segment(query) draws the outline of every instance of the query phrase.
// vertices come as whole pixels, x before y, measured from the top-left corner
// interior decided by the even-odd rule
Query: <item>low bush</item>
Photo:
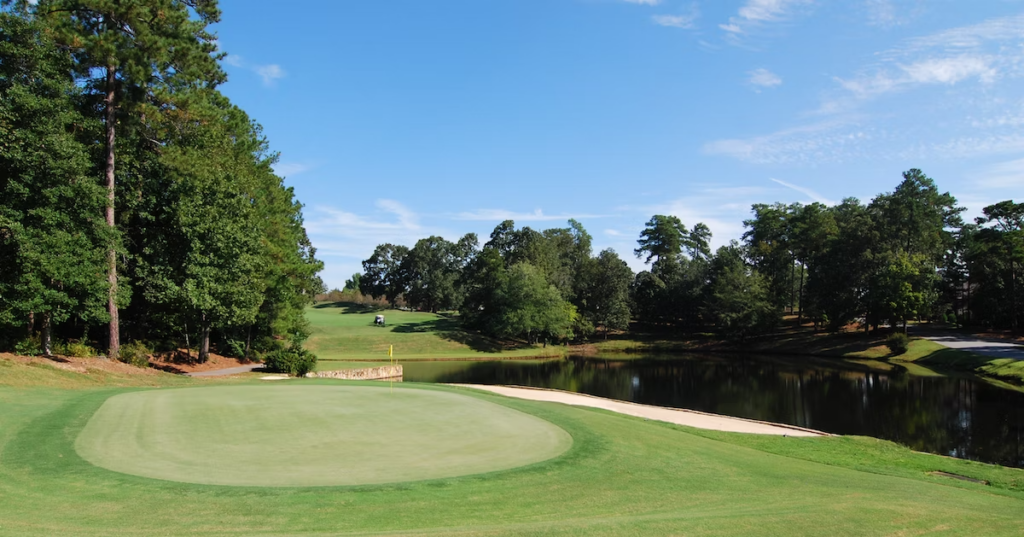
[[[38,334],[28,338],[24,339],[15,344],[14,349],[15,354],[23,356],[38,356],[42,354],[42,348],[40,336]]]
[[[63,344],[58,343],[54,347],[54,353],[60,355],[78,358],[88,358],[96,356],[98,354],[94,348],[84,343],[73,340]]]
[[[894,355],[900,355],[905,354],[909,349],[910,339],[906,334],[899,332],[901,333],[894,333],[889,336],[886,341],[886,345]]]
[[[267,353],[263,356],[265,369],[274,372],[287,374],[299,377],[304,377],[307,373],[312,372],[315,368],[317,361],[316,355],[309,351],[297,346],[286,350],[275,350]]]
[[[149,358],[153,351],[140,341],[135,341],[125,344],[120,347],[120,353],[118,357],[120,361],[137,367],[144,368],[149,367]]]

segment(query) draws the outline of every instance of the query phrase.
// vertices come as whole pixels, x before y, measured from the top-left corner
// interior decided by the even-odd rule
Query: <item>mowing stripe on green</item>
[[[440,391],[404,388],[315,385],[232,386],[135,392],[117,395],[107,400],[89,421],[74,444],[79,455],[96,466],[128,474],[187,483],[273,487],[359,485],[404,482],[468,475],[519,467],[556,457],[571,447],[572,439],[564,430],[540,418],[469,396]]]

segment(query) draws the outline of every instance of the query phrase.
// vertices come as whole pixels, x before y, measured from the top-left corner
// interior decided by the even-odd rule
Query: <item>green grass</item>
[[[559,455],[571,446],[571,439],[564,431],[534,416],[456,393],[405,387],[308,386],[292,383],[285,385],[229,386],[143,391],[117,395],[106,400],[75,441],[76,452],[86,460],[100,467],[128,474],[191,483],[225,485],[288,486],[363,485],[442,478],[502,470],[539,462]]]
[[[803,439],[732,434],[697,430],[584,408],[510,399],[465,389],[422,386],[423,390],[469,397],[548,421],[573,436],[572,448],[558,457],[524,467],[476,475],[393,484],[346,487],[256,487],[203,485],[153,479],[115,472],[92,465],[76,454],[75,441],[99,409],[113,396],[171,392],[133,387],[102,387],[84,378],[78,385],[61,388],[34,386],[0,387],[0,535],[293,535],[297,534],[422,535],[870,535],[1019,535],[1024,533],[1024,471],[916,453],[888,442],[852,437]],[[380,385],[295,379],[285,386],[291,389]],[[937,470],[988,480],[990,487],[928,475]],[[226,457],[214,447],[195,444],[187,458]],[[287,467],[296,461],[268,450],[266,465]],[[252,443],[268,442],[253,421]]]
[[[313,332],[305,345],[324,361],[389,361],[388,348],[393,345],[395,358],[402,360],[469,359],[500,359],[564,355],[564,348],[555,346],[544,348],[540,346],[511,345],[479,334],[464,330],[457,319],[431,313],[390,310],[382,312],[365,311],[352,303],[323,303],[308,309],[307,316]],[[374,326],[373,321],[376,314],[386,315],[387,327]]]

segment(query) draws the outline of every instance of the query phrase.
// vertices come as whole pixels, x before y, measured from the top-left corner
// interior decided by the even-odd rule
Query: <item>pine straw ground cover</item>
[[[561,456],[526,467],[463,477],[374,486],[269,488],[199,485],[144,478],[114,472],[91,465],[77,455],[73,443],[98,408],[112,395],[142,390],[131,377],[75,382],[73,375],[88,375],[0,359],[0,378],[56,376],[60,382],[30,382],[0,387],[0,535],[151,535],[196,534],[227,535],[358,534],[473,535],[679,535],[1019,535],[1024,533],[1024,471],[915,453],[885,441],[847,437],[802,439],[732,434],[695,430],[590,409],[517,400],[457,388],[415,386],[465,395],[542,418],[572,435],[573,446]],[[140,384],[163,387],[224,385],[222,381],[191,380],[162,374],[146,376]],[[291,386],[364,386],[368,384],[293,379]],[[937,470],[988,481],[988,486],[930,475]],[[290,465],[286,457],[268,457],[266,465]]]

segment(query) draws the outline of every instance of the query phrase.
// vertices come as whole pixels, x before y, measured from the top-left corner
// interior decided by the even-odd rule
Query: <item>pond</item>
[[[1024,467],[1024,393],[992,385],[976,378],[941,376],[916,367],[911,371],[884,363],[858,363],[797,357],[686,356],[613,359],[576,356],[566,360],[519,362],[449,362],[405,363],[405,381],[516,385],[558,389],[647,404],[688,409],[805,427],[838,434],[871,436],[898,442],[912,449],[1009,466]]]

